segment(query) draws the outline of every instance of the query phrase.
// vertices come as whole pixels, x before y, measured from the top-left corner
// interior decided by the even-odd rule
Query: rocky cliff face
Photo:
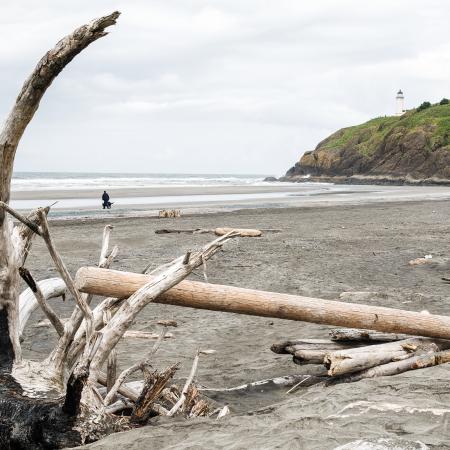
[[[435,105],[421,111],[412,110],[400,117],[384,117],[375,119],[358,126],[341,129],[318,144],[315,150],[306,152],[295,166],[290,169],[282,179],[291,181],[296,180],[301,181],[307,174],[314,179],[319,178],[347,182],[381,181],[390,182],[450,182],[450,104]]]

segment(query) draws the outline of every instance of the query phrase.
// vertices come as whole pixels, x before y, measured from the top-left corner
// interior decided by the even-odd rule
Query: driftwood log
[[[404,334],[387,333],[370,330],[366,330],[347,328],[342,329],[332,329],[329,333],[331,340],[335,341],[346,342],[366,342],[370,343],[391,342],[410,338],[411,336]]]
[[[267,232],[276,233],[282,232],[282,229],[245,229],[241,228],[219,227],[220,228],[209,229],[205,228],[185,229],[167,229],[169,228],[159,229],[155,230],[155,234],[203,234],[210,233],[218,235],[218,236],[223,235],[232,230],[240,233],[240,237],[258,237]]]
[[[271,346],[271,350],[275,353],[284,354],[292,354],[294,357],[294,361],[298,364],[319,364],[323,363],[325,356],[332,351],[351,349],[358,345],[358,343],[353,343],[351,344],[318,339],[302,339],[304,340],[286,341],[274,344]]]
[[[158,303],[236,313],[341,326],[376,330],[380,331],[446,339],[450,339],[450,317],[369,305],[357,304],[240,288],[185,280],[153,301]],[[83,267],[78,270],[75,279],[78,288],[81,292],[112,297],[125,298],[131,295],[149,281],[149,276],[134,273],[88,267]]]

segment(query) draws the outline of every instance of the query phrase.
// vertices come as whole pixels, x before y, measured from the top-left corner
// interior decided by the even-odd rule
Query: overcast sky
[[[96,0],[1,0],[0,7],[0,114],[2,122],[11,107],[23,81],[43,54],[62,37],[89,20],[117,9],[123,13],[109,35],[92,44],[62,72],[47,92],[19,147],[15,167],[16,171],[109,171],[183,173],[256,173],[281,175],[307,150],[313,149],[318,142],[337,129],[394,112],[396,91],[403,88],[407,109],[427,100],[434,102],[450,95],[450,2],[446,0],[339,0],[128,0],[124,1]]]

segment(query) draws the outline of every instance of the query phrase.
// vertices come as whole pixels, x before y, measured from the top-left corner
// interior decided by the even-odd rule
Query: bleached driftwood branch
[[[38,285],[33,278],[31,274],[28,270],[24,268],[20,268],[19,272],[22,278],[27,284],[36,297],[37,302],[51,323],[54,327],[60,337],[64,332],[64,326],[60,319],[48,303],[47,304],[46,298]]]
[[[39,305],[36,297],[31,289],[28,288],[20,294],[19,301],[19,333],[22,334],[26,324],[31,314]],[[64,281],[60,278],[51,278],[36,282],[45,300],[64,296],[67,290]]]
[[[187,379],[183,388],[179,399],[177,402],[168,413],[167,416],[172,416],[176,414],[180,408],[182,408],[186,400],[186,396],[190,387],[192,383],[197,370],[200,352],[201,351],[197,350],[191,369],[190,373]]]
[[[19,336],[19,330],[35,304],[35,299],[26,305],[22,304],[23,314],[19,314],[19,268],[23,266],[29,251],[33,236],[39,232],[45,224],[40,223],[49,210],[44,208],[25,217],[16,213],[15,218],[22,222],[15,227],[7,214],[8,207],[15,154],[23,133],[37,110],[42,97],[55,78],[75,56],[96,40],[107,34],[106,28],[116,23],[119,13],[114,12],[80,27],[57,43],[55,47],[46,53],[25,82],[0,133],[0,203],[0,253],[0,320],[2,324],[2,332],[0,338],[0,369],[3,375],[1,399],[0,418],[3,425],[0,431],[0,441],[12,446],[19,442],[22,448],[39,448],[44,445],[43,436],[52,436],[51,445],[56,448],[72,447],[81,441],[80,431],[75,430],[73,420],[68,420],[67,410],[77,411],[78,388],[71,390],[68,385],[67,397],[62,408],[59,401],[48,399],[40,403],[36,400],[28,402],[26,397],[19,398],[16,387],[10,392],[7,381],[13,370],[17,381],[28,388],[41,387],[47,382],[57,389],[48,379],[42,379],[44,364],[22,364]],[[88,310],[75,294],[76,299],[87,314]],[[54,258],[60,269],[62,265],[58,258]],[[28,293],[21,297],[28,302]],[[46,298],[46,293],[42,292],[41,300]],[[100,423],[96,430],[101,433]],[[65,273],[64,280],[68,283],[67,277]]]

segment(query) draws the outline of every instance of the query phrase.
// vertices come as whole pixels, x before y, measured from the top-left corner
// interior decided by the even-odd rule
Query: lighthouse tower
[[[401,116],[405,111],[404,106],[404,96],[402,90],[399,90],[396,96],[396,111],[395,115],[397,116]]]

